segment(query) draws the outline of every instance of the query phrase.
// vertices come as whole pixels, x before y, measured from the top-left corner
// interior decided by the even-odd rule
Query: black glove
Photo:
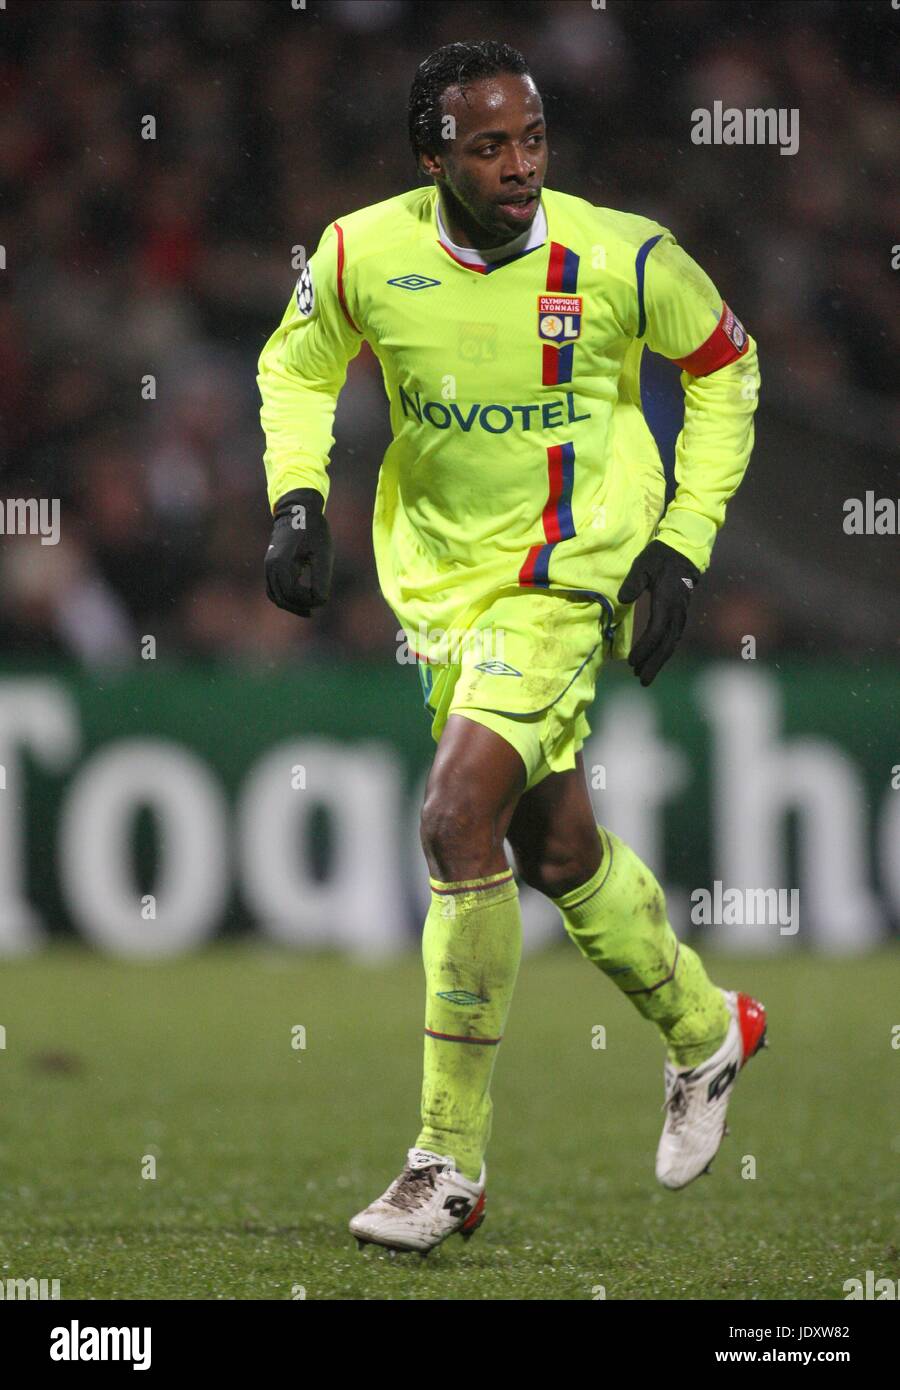
[[[282,496],[275,505],[272,537],[265,558],[266,589],[269,599],[279,607],[303,617],[309,617],[313,608],[322,606],[328,600],[333,566],[333,550],[329,527],[324,514],[324,499],[315,489],[296,489]],[[309,575],[305,580],[301,578],[301,570],[309,566]]]
[[[648,587],[651,594],[650,616],[646,629],[633,647],[628,660],[643,686],[648,686],[671,655],[684,629],[691,593],[700,576],[698,569],[680,553],[659,540],[652,540],[635,559],[618,593],[619,603],[633,603]]]

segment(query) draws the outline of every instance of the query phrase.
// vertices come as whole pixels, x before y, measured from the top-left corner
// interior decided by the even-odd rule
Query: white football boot
[[[667,1058],[664,1067],[666,1116],[656,1158],[656,1177],[666,1188],[680,1189],[708,1170],[727,1130],[726,1113],[735,1080],[741,1068],[766,1042],[766,1011],[762,1004],[743,993],[722,991],[731,1016],[728,1032],[720,1048],[706,1061],[692,1068],[678,1069]]]
[[[478,1182],[467,1179],[456,1169],[452,1158],[416,1148],[408,1150],[406,1167],[383,1194],[350,1221],[349,1228],[361,1248],[368,1242],[401,1251],[418,1251],[423,1256],[457,1230],[467,1241],[484,1220],[486,1171],[483,1164]]]

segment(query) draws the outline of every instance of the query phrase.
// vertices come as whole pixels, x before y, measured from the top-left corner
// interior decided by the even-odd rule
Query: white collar
[[[455,244],[448,235],[441,216],[439,194],[436,198],[437,225],[440,240],[455,257],[467,264],[483,267],[517,254],[532,250],[543,243],[547,236],[547,221],[542,200],[531,226],[502,246],[481,251],[468,247],[461,247]]]

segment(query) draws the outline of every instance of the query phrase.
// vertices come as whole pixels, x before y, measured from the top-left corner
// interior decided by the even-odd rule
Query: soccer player
[[[601,662],[625,656],[646,687],[672,654],[725,512],[749,462],[759,379],[755,344],[702,270],[656,222],[544,187],[548,155],[541,98],[522,55],[505,44],[481,42],[444,45],[419,65],[409,98],[409,129],[415,158],[432,183],[340,217],[326,229],[258,363],[267,479],[275,526],[265,562],[269,598],[305,618],[328,598],[333,553],[325,514],[333,418],[348,363],[366,340],[381,364],[394,434],[379,475],[372,528],[379,584],[417,659],[436,749],[420,821],[432,895],[422,940],[426,990],[421,1129],[397,1179],[349,1225],[360,1242],[425,1253],[457,1230],[468,1238],[484,1219],[486,1150],[492,1123],[490,1085],[522,954],[518,886],[503,847],[508,839],[520,878],[551,898],[575,944],[659,1030],[665,1043],[665,1120],[655,1166],[661,1184],[680,1189],[707,1169],[719,1146],[735,1077],[765,1039],[765,1009],[749,996],[713,985],[696,953],[674,937],[657,879],[628,846],[594,819],[581,753]],[[641,410],[640,367],[645,347],[679,364],[685,419],[677,444],[674,495],[666,509],[662,459]],[[648,590],[650,621],[632,647],[633,603]]]

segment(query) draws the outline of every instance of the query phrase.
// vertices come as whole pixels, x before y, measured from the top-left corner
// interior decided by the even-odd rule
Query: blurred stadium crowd
[[[4,497],[53,496],[62,499],[61,544],[5,539],[0,570],[0,632],[6,651],[64,653],[88,664],[137,661],[142,634],[156,635],[159,655],[238,659],[255,664],[346,655],[390,660],[396,648],[396,623],[378,593],[369,537],[377,470],[389,436],[381,371],[366,347],[353,364],[338,411],[329,514],[337,555],[332,602],[311,624],[282,613],[266,599],[261,567],[269,530],[255,379],[256,359],[293,291],[292,247],[314,250],[325,224],[343,213],[402,191],[417,181],[406,137],[406,97],[416,65],[432,48],[458,38],[496,37],[523,49],[545,98],[551,145],[550,186],[661,220],[705,267],[759,341],[763,374],[816,404],[856,390],[891,404],[900,334],[895,306],[884,292],[883,267],[900,222],[897,167],[898,121],[889,78],[890,49],[872,42],[872,5],[673,0],[595,9],[585,0],[490,5],[382,0],[310,0],[304,10],[276,0],[16,0],[0,18],[0,199],[6,292],[0,304],[0,454]],[[789,158],[765,148],[696,148],[690,141],[690,112],[718,101],[735,106],[784,106],[801,111],[801,153]],[[729,586],[727,573],[689,631],[695,650],[722,649],[753,617],[754,593]],[[803,648],[804,631],[783,628],[781,646]],[[156,140],[140,138],[146,115],[157,118]],[[148,373],[156,379],[155,400],[141,392]]]

